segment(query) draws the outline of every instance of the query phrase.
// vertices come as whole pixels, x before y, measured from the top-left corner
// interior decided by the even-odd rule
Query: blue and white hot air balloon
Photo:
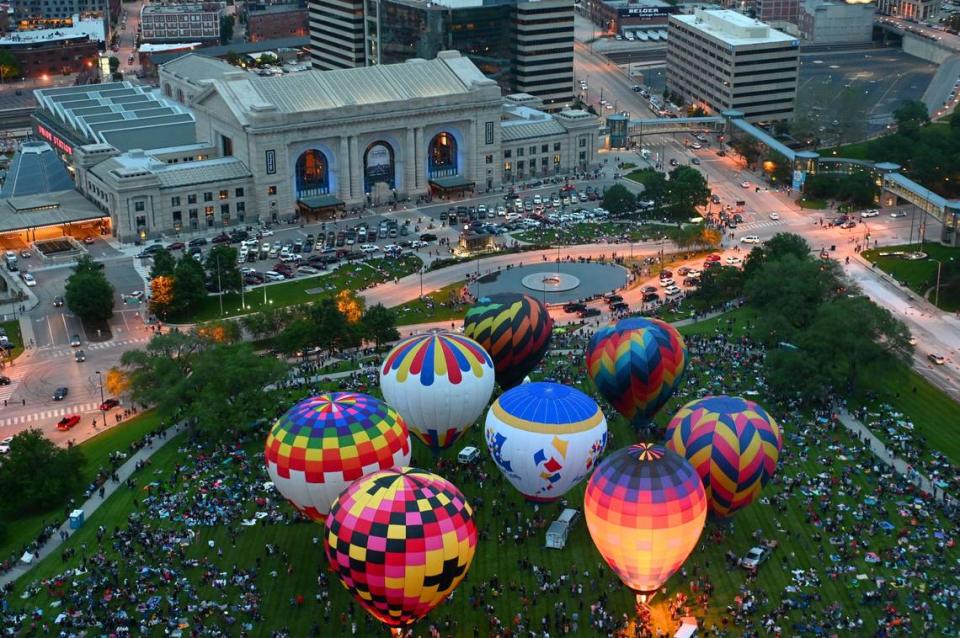
[[[607,423],[602,411],[594,400],[575,388],[552,382],[533,382],[521,384],[507,391],[494,402],[486,415],[485,438],[493,460],[513,486],[530,501],[544,502],[558,499],[587,476],[593,469],[606,444],[607,438]]]

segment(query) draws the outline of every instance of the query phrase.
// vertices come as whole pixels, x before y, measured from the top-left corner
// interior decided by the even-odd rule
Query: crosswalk
[[[0,402],[6,401],[10,400],[19,384],[18,380],[12,379],[10,384],[4,386],[0,386]]]
[[[749,230],[758,230],[764,228],[781,225],[783,221],[769,220],[763,220],[765,221],[750,222],[742,224],[738,224],[737,229],[738,231]]]
[[[77,414],[84,414],[97,411],[100,405],[96,403],[85,403],[59,408],[44,410],[30,414],[0,419],[0,427],[20,425],[36,422],[59,419],[66,415]]]
[[[58,344],[53,344],[42,346],[38,349],[47,353],[52,357],[65,356],[81,349],[87,351],[100,350],[117,347],[133,345],[145,343],[149,341],[149,337],[138,338],[122,340],[113,340],[97,343],[90,343],[86,344],[80,348],[75,348]]]

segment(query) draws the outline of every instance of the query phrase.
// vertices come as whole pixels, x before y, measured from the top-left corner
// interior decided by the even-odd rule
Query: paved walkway
[[[125,481],[134,473],[137,462],[149,459],[152,455],[185,429],[184,423],[179,424],[167,429],[165,438],[154,437],[153,441],[147,446],[139,450],[125,461],[117,470],[118,482],[108,480],[104,485],[104,494],[102,498],[98,490],[78,508],[83,510],[85,519],[85,525],[92,524],[90,520],[93,513],[119,488],[124,485]],[[7,585],[30,571],[44,558],[57,550],[64,541],[61,537],[60,532],[65,531],[69,537],[75,531],[70,528],[68,519],[39,550],[30,564],[18,562],[15,567],[5,574],[0,575],[0,587]]]

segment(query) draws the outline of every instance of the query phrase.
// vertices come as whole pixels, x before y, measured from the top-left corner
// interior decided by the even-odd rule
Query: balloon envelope
[[[520,383],[528,373],[536,367],[548,349],[552,333],[553,321],[544,305],[531,296],[517,293],[502,293],[481,297],[467,313],[464,319],[464,334],[478,342],[491,356],[495,364],[497,381],[503,389],[508,389]]]
[[[434,452],[447,448],[480,416],[493,391],[495,380],[493,363],[488,353],[472,339],[452,333],[415,335],[399,342],[387,356],[381,369],[380,385],[385,400],[401,414],[410,430]]]
[[[472,509],[458,489],[440,476],[413,467],[375,473],[356,482],[340,496],[331,509],[324,544],[330,567],[335,570],[346,588],[371,615],[392,628],[411,624],[428,613],[454,590],[464,577],[476,552],[477,534]]]
[[[507,391],[494,402],[487,414],[485,428],[487,446],[496,464],[513,486],[529,500],[540,501],[556,500],[581,481],[593,468],[606,443],[607,425],[603,413],[593,399],[574,388],[556,383],[532,382],[522,384]]]
[[[703,481],[711,511],[720,516],[725,517],[752,503],[775,472],[782,443],[782,434],[778,423],[756,403],[739,397],[721,396],[709,396],[688,403],[681,407],[668,424],[666,432],[666,446],[683,456],[692,464]]]
[[[703,485],[693,467],[682,457],[660,445],[643,443],[620,449],[600,463],[588,483],[584,498],[585,517],[591,537],[603,557],[625,585],[642,594],[656,591],[682,565],[696,545],[705,524],[707,504]]]
[[[659,320],[634,317],[608,325],[595,332],[588,345],[586,358],[588,373],[599,391],[622,415],[636,427],[647,425],[680,384],[685,369],[687,349],[680,333],[668,324]]]
[[[265,459],[268,473],[279,492],[304,514],[316,521],[323,520],[334,500],[349,484],[367,474],[380,470],[409,464],[411,447],[407,428],[401,416],[394,410],[378,399],[361,393],[337,392],[318,395],[299,402],[278,419],[268,435],[265,446]]]

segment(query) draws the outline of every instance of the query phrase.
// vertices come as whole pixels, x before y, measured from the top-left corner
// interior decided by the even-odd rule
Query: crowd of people
[[[958,636],[960,591],[954,534],[959,513],[897,475],[843,427],[829,398],[815,413],[766,399],[762,371],[765,348],[733,332],[734,324],[726,320],[715,332],[686,337],[689,359],[686,378],[676,395],[677,405],[706,394],[738,393],[759,400],[781,423],[785,440],[777,476],[751,508],[770,510],[761,526],[749,528],[740,516],[726,523],[710,522],[691,558],[648,607],[634,607],[633,597],[591,548],[582,522],[569,546],[583,549],[575,558],[542,546],[546,528],[568,502],[545,505],[525,504],[489,460],[463,465],[416,448],[414,461],[443,475],[464,491],[474,508],[481,540],[471,573],[451,598],[403,636],[500,636],[539,638],[570,635],[633,637],[671,636],[681,617],[694,616],[702,620],[702,636],[842,636]],[[66,544],[54,574],[26,577],[6,590],[0,605],[0,636],[371,636],[383,631],[328,574],[322,550],[322,528],[305,521],[274,491],[261,461],[262,430],[242,428],[230,444],[214,446],[193,435],[178,440],[174,462],[144,464],[118,495],[131,501],[125,521],[103,525],[92,519],[84,536]],[[317,364],[304,363],[277,392],[277,415],[298,399],[328,388],[376,392],[377,368],[373,353],[358,353],[355,361],[365,367],[330,380],[317,376]],[[590,325],[555,334],[551,352],[533,376],[589,388],[582,352],[591,337]],[[769,558],[752,570],[740,567],[740,555],[753,544],[770,548]],[[608,445],[611,451],[630,442],[633,434],[620,425]],[[463,443],[482,445],[482,432],[475,426]],[[609,420],[616,413],[599,400]]]

